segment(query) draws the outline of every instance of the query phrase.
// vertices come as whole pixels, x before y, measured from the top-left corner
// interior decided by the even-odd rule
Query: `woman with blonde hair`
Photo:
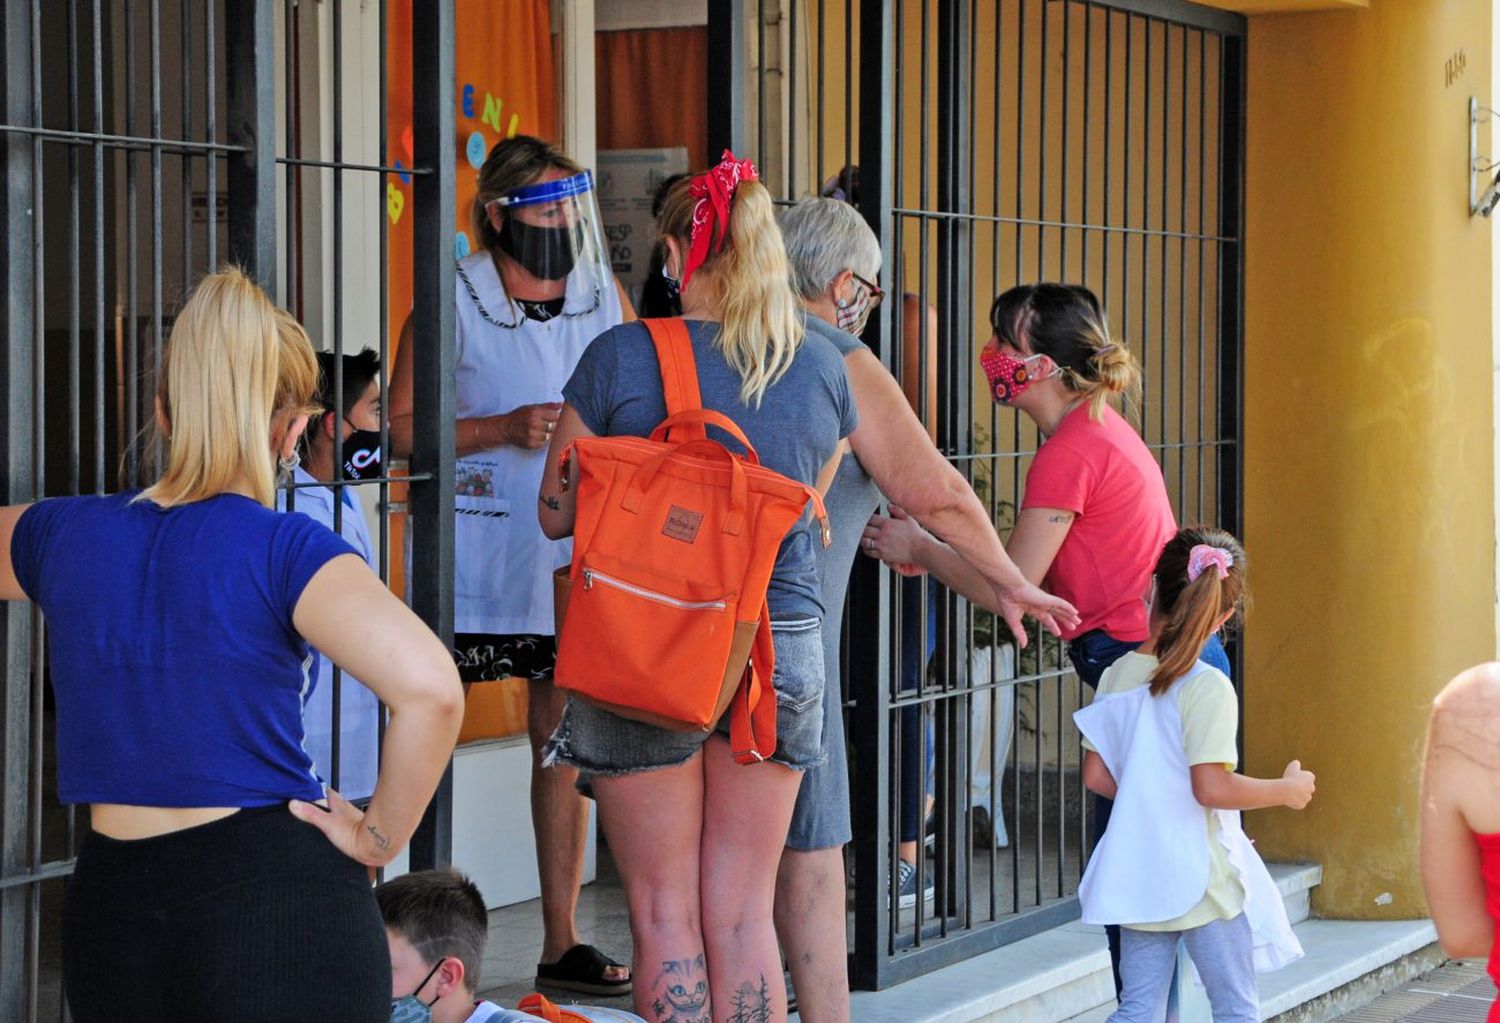
[[[390,959],[367,871],[391,861],[413,833],[451,752],[461,713],[461,691],[449,656],[429,630],[387,590],[343,539],[306,516],[273,510],[278,463],[288,472],[317,387],[317,364],[305,331],[240,271],[228,268],[204,279],[177,317],[163,359],[155,418],[169,446],[159,481],[141,492],[52,499],[0,510],[0,598],[36,601],[48,620],[57,723],[59,801],[90,804],[90,827],[67,890],[63,919],[64,986],[74,1018],[82,1022],[176,1018],[231,1021],[382,1020],[389,1017]],[[320,785],[303,744],[302,709],[309,685],[310,643],[372,688],[390,710],[379,780],[364,813]]]
[[[549,762],[573,766],[590,779],[603,825],[626,888],[634,942],[636,1012],[650,1019],[786,1019],[786,995],[772,918],[776,869],[803,771],[822,762],[824,677],[821,625],[823,610],[811,522],[805,518],[789,532],[779,548],[767,593],[775,652],[777,750],[767,763],[736,765],[725,733],[728,716],[714,733],[668,731],[571,699],[548,746]],[[666,250],[666,271],[679,285],[704,407],[727,415],[743,430],[766,467],[813,486],[855,426],[856,414],[839,351],[824,337],[804,333],[803,312],[789,285],[786,257],[770,196],[750,164],[727,155],[717,167],[670,190],[657,225]],[[603,334],[588,348],[564,391],[565,402],[551,451],[552,463],[574,439],[598,435],[647,436],[667,415],[659,362],[647,329],[628,323]],[[551,537],[572,534],[575,498],[550,472],[541,483],[541,523]]]

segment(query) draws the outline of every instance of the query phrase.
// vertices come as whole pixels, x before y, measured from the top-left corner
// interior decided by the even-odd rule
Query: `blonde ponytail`
[[[203,279],[176,318],[163,358],[158,394],[169,442],[164,472],[139,498],[167,507],[196,502],[229,491],[242,480],[248,482],[252,497],[269,508],[275,502],[275,464],[271,436],[275,420],[315,412],[319,369],[306,331],[287,311],[276,308],[267,295],[241,271],[230,266]]]
[[[758,407],[767,391],[790,367],[804,336],[802,308],[791,288],[785,248],[769,191],[757,180],[744,180],[735,187],[728,227],[721,246],[692,274],[692,287],[706,287],[719,309],[721,324],[715,344],[742,379],[740,398],[747,406]],[[692,213],[695,205],[687,180],[671,188],[663,202],[659,223],[660,235],[674,237],[684,253],[690,249]]]

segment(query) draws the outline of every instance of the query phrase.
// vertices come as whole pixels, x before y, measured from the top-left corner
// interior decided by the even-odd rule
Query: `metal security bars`
[[[1178,519],[1240,528],[1241,258],[1245,26],[1240,17],[1177,0],[718,0],[710,3],[710,141],[756,157],[764,179],[784,202],[812,193],[851,164],[859,173],[837,181],[882,239],[887,303],[865,336],[899,380],[942,451],[970,478],[1004,536],[1013,524],[1039,438],[1029,419],[994,406],[976,369],[992,298],[1014,284],[1048,279],[1084,283],[1102,296],[1116,337],[1128,343],[1145,370],[1142,399],[1129,410],[1160,463]],[[1028,649],[1019,652],[993,617],[939,587],[905,583],[861,557],[845,611],[844,700],[851,766],[855,778],[851,976],[861,987],[880,988],[1071,919],[1089,840],[1073,710],[1088,700],[1060,642],[1033,626]],[[921,814],[929,851],[916,856],[917,892],[931,882],[933,895],[903,908],[897,895],[898,843]]]
[[[0,325],[5,371],[0,387],[0,473],[6,505],[62,494],[106,493],[147,480],[157,452],[148,434],[162,347],[177,309],[196,280],[225,261],[236,261],[309,325],[316,345],[340,352],[378,346],[388,373],[386,181],[398,172],[412,179],[416,415],[427,425],[412,456],[407,506],[422,528],[411,529],[413,607],[441,634],[452,621],[452,292],[453,139],[452,0],[411,4],[409,47],[414,111],[412,167],[397,167],[387,158],[387,58],[407,54],[391,47],[387,4],[154,0],[0,0],[0,146],[7,184],[0,220],[5,247]],[[67,1019],[60,981],[59,927],[62,892],[87,826],[87,811],[58,805],[44,623],[28,604],[0,605],[5,671],[0,719],[0,1019],[21,1021]],[[448,794],[444,786],[411,850],[417,866],[447,860]],[[377,493],[379,570],[391,577],[390,473],[377,480],[333,481],[337,493],[356,486]]]

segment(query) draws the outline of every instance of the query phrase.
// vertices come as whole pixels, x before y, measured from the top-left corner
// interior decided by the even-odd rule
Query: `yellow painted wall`
[[[1316,859],[1326,866],[1315,909],[1338,917],[1414,917],[1424,913],[1416,862],[1418,756],[1427,703],[1444,680],[1463,666],[1495,656],[1494,507],[1491,374],[1491,223],[1468,215],[1465,177],[1468,96],[1489,97],[1492,4],[1478,0],[1374,0],[1366,11],[1252,17],[1249,40],[1245,429],[1246,534],[1256,605],[1249,622],[1245,738],[1251,772],[1271,775],[1296,756],[1319,775],[1318,796],[1308,811],[1262,810],[1250,824],[1266,859]],[[1444,62],[1462,49],[1465,73],[1449,84]]]

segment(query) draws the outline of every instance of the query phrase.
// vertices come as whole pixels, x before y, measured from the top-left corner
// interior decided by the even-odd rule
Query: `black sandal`
[[[553,964],[537,964],[536,986],[602,996],[620,996],[632,993],[633,981],[629,976],[622,980],[609,980],[604,973],[610,967],[625,967],[605,955],[592,945],[580,944],[570,949]]]

